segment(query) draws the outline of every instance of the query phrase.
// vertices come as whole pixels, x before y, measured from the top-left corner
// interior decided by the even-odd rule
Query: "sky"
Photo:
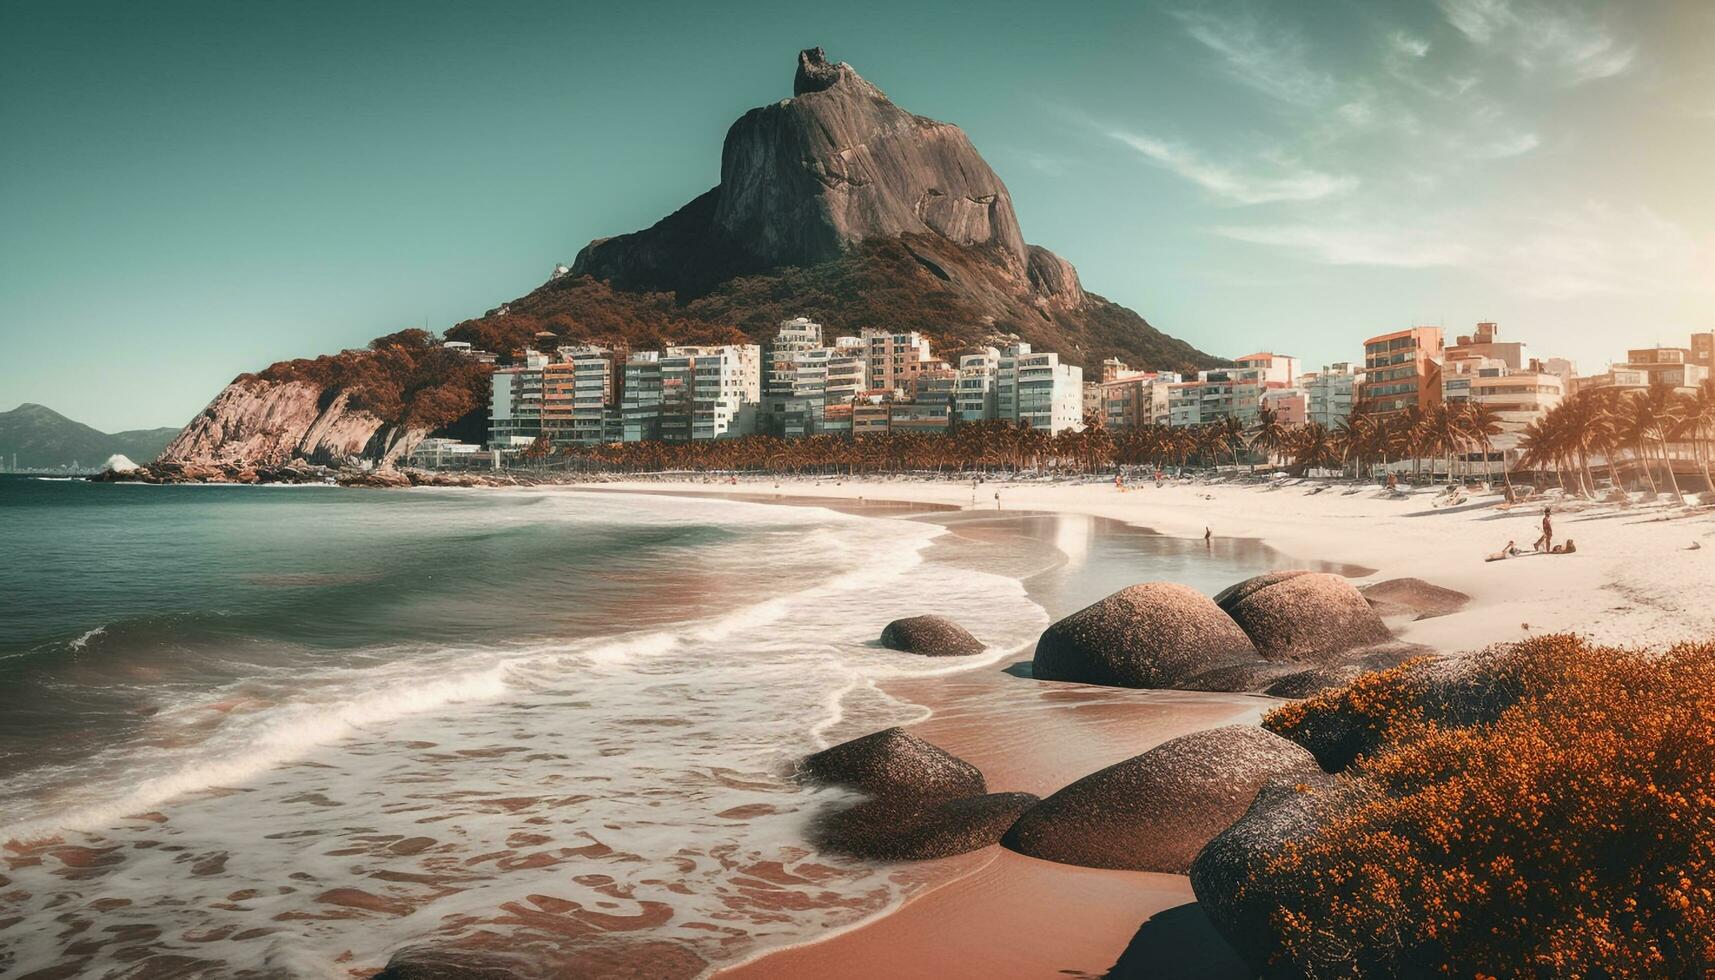
[[[1441,324],[1453,335],[1488,319],[1539,356],[1570,356],[1592,373],[1637,345],[1678,344],[1715,321],[1715,2],[1656,0],[1615,4],[1523,0],[1240,0],[1110,3],[983,2],[452,3],[6,2],[0,3],[0,410],[36,401],[104,430],[184,424],[233,376],[280,359],[334,351],[407,326],[447,327],[531,290],[590,239],[644,227],[718,182],[721,137],[745,109],[789,97],[797,50],[821,44],[913,112],[960,124],[1009,187],[1027,238],[1072,260],[1087,288],[1134,308],[1159,328],[1220,356],[1272,349],[1317,365],[1359,358],[1364,337],[1416,324]]]

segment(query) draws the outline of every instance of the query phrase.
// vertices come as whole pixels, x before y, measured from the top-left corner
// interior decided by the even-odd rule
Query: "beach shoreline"
[[[1499,495],[1445,508],[1429,490],[1402,495],[1313,481],[1261,484],[1178,482],[1121,489],[1108,482],[1061,483],[900,480],[768,480],[720,484],[691,481],[632,481],[595,484],[601,491],[732,496],[754,501],[842,506],[911,505],[968,511],[1020,511],[1105,518],[1178,538],[1252,538],[1299,560],[1333,561],[1362,568],[1361,582],[1412,576],[1471,596],[1466,608],[1437,618],[1389,622],[1398,638],[1451,654],[1549,632],[1579,632],[1601,642],[1659,646],[1715,632],[1715,610],[1697,607],[1679,588],[1692,576],[1709,574],[1703,538],[1715,538],[1711,510],[1553,502],[1560,533],[1580,541],[1578,554],[1485,562],[1483,556],[1510,539],[1527,548],[1541,518],[1541,503],[1506,508]],[[1179,953],[1171,965],[1152,958],[1146,970],[1154,976],[1243,976],[1242,968],[1193,905],[1188,880],[1180,876],[1074,868],[991,848],[981,863],[965,864],[890,910],[822,939],[767,951],[715,971],[724,980],[795,976],[1129,976],[1127,949]],[[911,730],[982,768],[995,788],[1048,794],[1082,776],[1191,731],[1256,720],[1275,700],[1254,695],[1195,695],[1021,681],[991,668],[888,684],[887,693],[926,706],[931,714]],[[1085,730],[1049,734],[1057,721],[1111,698],[1107,709],[1126,738],[1105,741]],[[1137,720],[1173,697],[1218,699],[1201,710],[1163,711],[1146,735]],[[1020,711],[1020,703],[1048,695],[1063,701],[1046,712]]]

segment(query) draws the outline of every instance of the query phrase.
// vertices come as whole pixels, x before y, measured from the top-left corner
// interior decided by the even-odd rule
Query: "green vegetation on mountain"
[[[0,413],[0,462],[10,468],[16,456],[16,466],[27,469],[77,466],[87,468],[99,466],[111,455],[122,454],[138,462],[152,461],[179,431],[173,428],[146,429],[107,433],[75,421],[39,404],[25,403],[10,411]]]

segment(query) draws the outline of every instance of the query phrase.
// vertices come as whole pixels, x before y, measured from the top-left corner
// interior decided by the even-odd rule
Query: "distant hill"
[[[25,403],[10,411],[0,413],[0,464],[10,468],[14,463],[21,468],[51,468],[76,464],[82,468],[96,469],[113,454],[122,454],[139,463],[154,460],[179,431],[175,428],[132,430],[109,434],[75,421],[39,404]]]

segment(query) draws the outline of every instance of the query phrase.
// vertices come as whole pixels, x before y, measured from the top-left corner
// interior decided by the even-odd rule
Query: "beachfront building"
[[[1169,405],[1170,386],[1183,382],[1180,374],[1168,372],[1133,371],[1121,361],[1111,358],[1104,362],[1102,380],[1096,383],[1098,396],[1096,410],[1106,428],[1116,430],[1168,423],[1170,418]]]
[[[1457,358],[1450,357],[1444,366],[1442,377],[1442,398],[1449,405],[1479,404],[1496,414],[1501,432],[1490,437],[1495,460],[1504,460],[1510,468],[1518,463],[1520,441],[1527,426],[1557,406],[1568,394],[1568,386],[1562,378],[1546,370],[1541,362],[1529,359],[1519,368],[1509,367],[1504,352],[1494,356],[1473,356],[1467,351]],[[1466,454],[1469,459],[1482,459],[1481,452]]]
[[[1458,336],[1454,344],[1447,345],[1444,352],[1446,362],[1470,358],[1488,359],[1509,370],[1522,370],[1526,365],[1525,345],[1521,342],[1504,342],[1499,339],[1499,328],[1497,322],[1478,322],[1473,334]]]
[[[554,445],[596,445],[610,440],[609,426],[616,386],[613,353],[607,349],[592,345],[558,347],[559,360],[542,367],[542,392],[541,423],[542,431]]]
[[[955,402],[956,417],[962,422],[974,422],[998,418],[997,387],[1001,352],[996,347],[985,347],[960,357],[958,369],[958,384]]]
[[[549,362],[548,356],[532,350],[527,350],[522,364],[496,370],[491,376],[489,447],[496,450],[511,451],[531,446],[542,433],[543,370]]]
[[[634,352],[625,361],[619,411],[622,442],[652,441],[661,439],[661,421],[663,389],[659,351]]]
[[[781,323],[775,337],[763,348],[764,374],[762,414],[764,431],[790,438],[830,432],[850,433],[850,403],[868,388],[869,342],[859,337],[839,337],[830,347],[824,342],[822,326],[801,316]]]
[[[1294,427],[1308,423],[1308,403],[1306,394],[1302,389],[1295,387],[1266,388],[1260,396],[1260,406],[1273,412],[1278,423]]]
[[[1690,340],[1690,346],[1692,362],[1710,371],[1715,371],[1715,332],[1692,333]]]
[[[410,466],[421,468],[468,468],[490,458],[482,446],[448,438],[430,437],[419,441],[408,454],[407,461]]]
[[[1014,342],[999,351],[995,387],[996,418],[1024,425],[1052,434],[1069,429],[1082,429],[1082,368],[1060,364],[1058,353],[1033,351],[1028,343]]]
[[[1361,374],[1349,362],[1338,362],[1324,367],[1321,371],[1304,373],[1299,381],[1306,398],[1306,418],[1331,430],[1351,415]]]
[[[1643,386],[1662,384],[1685,391],[1695,389],[1703,379],[1710,376],[1710,369],[1697,363],[1690,348],[1676,347],[1657,347],[1628,350],[1626,363],[1614,365],[1614,372],[1628,371],[1643,374]]]
[[[867,345],[867,368],[868,384],[872,390],[897,391],[907,390],[916,375],[925,371],[948,368],[946,363],[934,357],[929,340],[915,331],[898,333],[871,329],[863,331],[862,338]]]
[[[1445,356],[1442,330],[1438,327],[1419,326],[1373,337],[1365,341],[1365,374],[1358,390],[1358,400],[1374,412],[1391,413],[1414,407],[1425,410],[1438,403],[1441,397],[1441,364]]]
[[[1245,355],[1234,359],[1234,369],[1244,380],[1258,384],[1265,388],[1291,387],[1296,383],[1298,375],[1298,358],[1266,352]]]

